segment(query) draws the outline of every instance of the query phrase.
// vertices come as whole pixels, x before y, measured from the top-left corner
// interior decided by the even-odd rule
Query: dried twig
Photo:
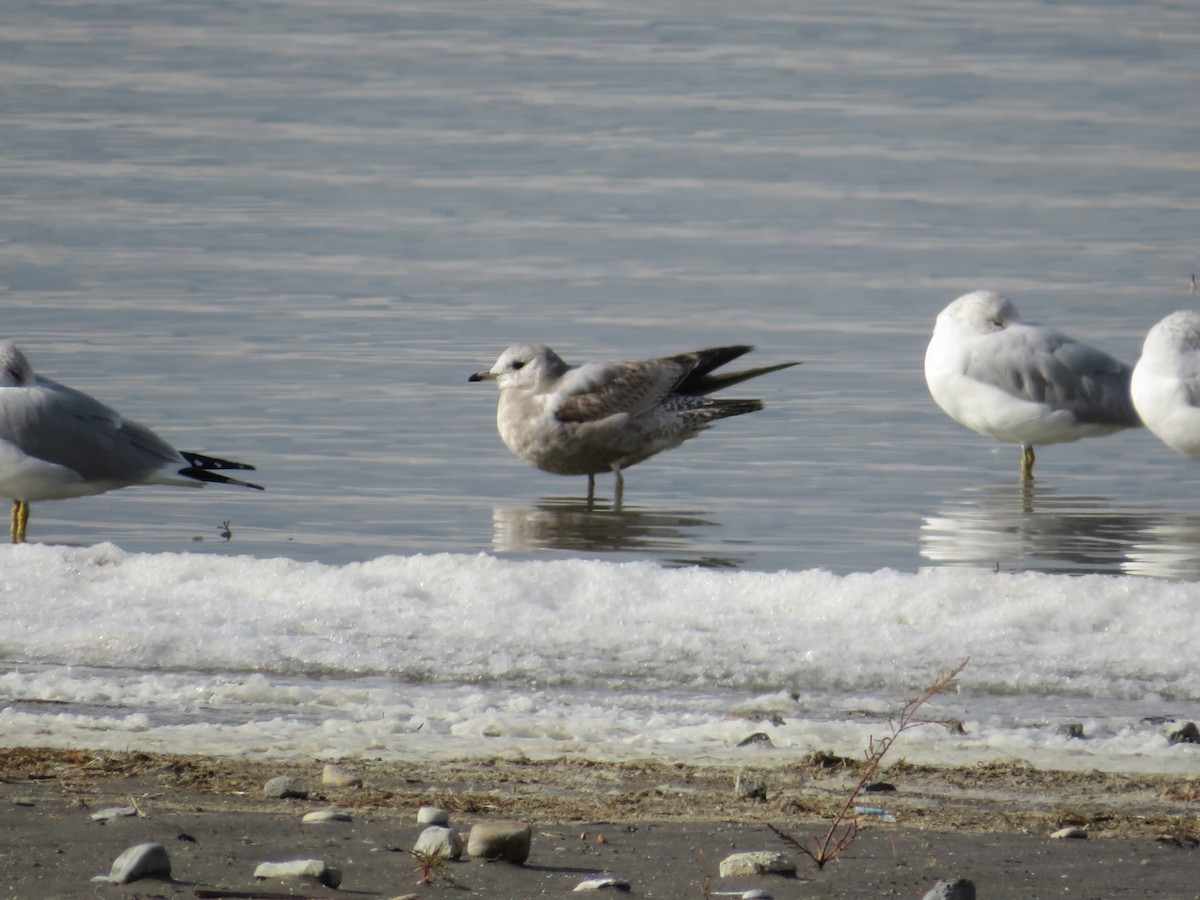
[[[873,781],[884,757],[901,734],[913,728],[934,724],[949,727],[951,723],[937,719],[918,718],[918,712],[931,698],[949,689],[970,660],[965,659],[949,672],[940,674],[919,696],[909,699],[897,714],[889,720],[890,735],[878,739],[870,738],[862,773],[834,814],[830,827],[823,836],[814,838],[812,847],[773,825],[767,824],[777,836],[810,858],[818,869],[841,856],[858,836],[858,822],[854,807],[865,786]]]

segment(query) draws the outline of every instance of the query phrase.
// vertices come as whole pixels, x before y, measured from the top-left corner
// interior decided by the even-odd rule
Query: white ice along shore
[[[5,624],[0,635],[0,744],[287,756],[437,757],[504,752],[625,758],[660,754],[696,760],[737,760],[750,751],[736,744],[752,732],[765,732],[773,746],[753,750],[757,764],[821,748],[853,756],[887,729],[887,715],[944,669],[970,658],[955,692],[939,697],[932,712],[963,721],[964,734],[931,727],[905,734],[894,753],[917,763],[1018,759],[1047,767],[1194,772],[1200,746],[1167,741],[1163,720],[1199,720],[1200,585],[1134,577],[1010,574],[954,569],[914,573],[738,572],[585,561],[520,562],[465,555],[393,556],[347,565],[180,554],[131,554],[106,543],[85,549],[30,545],[0,548],[0,595]]]

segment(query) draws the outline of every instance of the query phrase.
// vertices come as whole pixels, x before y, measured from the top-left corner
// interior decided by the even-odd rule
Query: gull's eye
[[[525,366],[525,362],[520,360],[512,362],[512,368],[515,370],[520,370]]]

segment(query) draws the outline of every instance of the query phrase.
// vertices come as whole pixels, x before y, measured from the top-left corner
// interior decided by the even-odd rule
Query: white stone
[[[336,822],[349,822],[353,820],[350,814],[343,811],[331,809],[323,809],[310,811],[303,816],[301,822],[307,824],[316,824]]]
[[[419,836],[413,849],[413,854],[434,857],[441,857],[456,860],[461,857],[463,850],[462,839],[456,830],[445,826],[437,825],[431,825],[423,830]]]
[[[976,900],[976,890],[973,882],[959,877],[953,881],[938,881],[933,888],[924,895],[923,900]]]
[[[266,862],[259,865],[254,872],[254,877],[260,879],[289,879],[310,881],[335,889],[340,885],[342,875],[340,871],[327,865],[324,861],[315,859],[300,859],[281,862]]]
[[[1066,826],[1050,834],[1050,838],[1061,839],[1071,838],[1076,839],[1087,839],[1087,833],[1085,829],[1077,826]]]
[[[631,891],[631,886],[629,882],[612,876],[601,876],[583,881],[574,888],[572,892],[583,892],[610,891],[627,893]]]
[[[117,857],[113,864],[107,880],[114,883],[127,883],[147,877],[169,878],[171,873],[170,861],[165,847],[158,843],[149,842],[130,847]]]
[[[124,817],[131,817],[137,815],[137,811],[136,807],[130,806],[125,807],[112,807],[103,809],[96,812],[91,815],[91,819],[95,821],[106,821],[113,818]]]
[[[322,774],[322,784],[332,787],[362,787],[362,780],[349,770],[339,765],[330,763],[324,766]]]
[[[724,877],[766,874],[796,875],[796,864],[782,853],[764,850],[735,853],[722,860],[719,867],[720,877]]]
[[[417,815],[417,824],[449,826],[449,815],[447,811],[439,807],[431,805],[422,805],[419,809]]]

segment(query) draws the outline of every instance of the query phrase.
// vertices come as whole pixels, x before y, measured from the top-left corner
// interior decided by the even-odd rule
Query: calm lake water
[[[1200,220],[1200,19],[1191,3],[877,2],[514,2],[56,3],[10,0],[0,12],[0,332],[23,346],[40,372],[94,394],[182,447],[257,462],[267,493],[150,488],[33,507],[32,540],[80,545],[111,539],[127,550],[237,553],[339,562],[436,551],[637,559],[770,570],[824,567],[838,572],[947,565],[1200,577],[1200,463],[1174,455],[1144,431],[1042,450],[1033,488],[1017,484],[1018,451],[963,430],[933,406],[920,367],[934,315],[957,295],[982,286],[1007,292],[1027,319],[1056,325],[1134,362],[1147,329],[1167,312],[1192,305]],[[516,340],[544,340],[570,361],[662,355],[726,343],[754,343],[757,364],[801,358],[805,364],[734,390],[768,405],[628,472],[624,510],[583,507],[584,481],[540,473],[510,456],[494,430],[495,388],[465,381]]]

